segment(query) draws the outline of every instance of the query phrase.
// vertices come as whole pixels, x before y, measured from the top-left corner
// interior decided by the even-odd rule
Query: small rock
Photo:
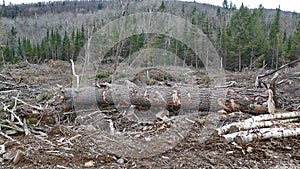
[[[144,126],[142,130],[144,131],[148,130],[148,127],[146,126]]]
[[[203,119],[199,119],[195,120],[196,123],[201,126],[205,126],[204,125],[206,121]]]
[[[292,150],[292,147],[288,146],[287,146],[283,148],[287,150]]]
[[[4,159],[2,158],[0,158],[0,163],[4,162]]]
[[[117,160],[117,163],[122,164],[124,163],[124,159],[122,158],[121,158]]]
[[[3,156],[2,156],[4,159],[5,160],[11,161],[15,156],[16,152],[14,151],[10,151],[8,152],[3,154]]]
[[[169,111],[167,110],[163,110],[161,111],[156,114],[156,118],[163,120],[163,121],[168,119],[167,116],[169,116]]]
[[[245,150],[249,153],[252,153],[253,152],[253,148],[251,147],[247,147],[247,150]]]
[[[98,130],[92,125],[87,125],[86,128],[87,131],[92,132]]]
[[[93,161],[89,161],[85,163],[84,166],[87,167],[93,167],[95,162]]]

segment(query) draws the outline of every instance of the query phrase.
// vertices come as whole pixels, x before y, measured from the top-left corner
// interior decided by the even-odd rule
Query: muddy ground
[[[195,123],[190,127],[187,135],[178,142],[170,149],[152,156],[134,157],[130,154],[127,155],[116,153],[110,149],[105,149],[106,145],[100,145],[98,132],[90,132],[89,126],[79,124],[76,120],[73,112],[64,111],[61,105],[60,95],[56,91],[60,89],[56,84],[66,87],[71,87],[71,81],[72,77],[71,70],[69,63],[57,61],[52,61],[39,65],[34,65],[25,63],[16,65],[7,65],[1,68],[0,77],[2,91],[15,90],[7,94],[1,93],[0,102],[4,103],[0,106],[1,120],[1,131],[6,136],[0,136],[0,145],[4,145],[5,150],[0,149],[0,168],[300,168],[300,141],[299,137],[293,137],[277,139],[259,140],[243,145],[222,142],[218,136],[211,135],[206,139],[201,139],[204,126],[199,123]],[[256,76],[256,72],[247,72],[237,73],[227,72],[228,80],[234,80],[241,86],[252,85]],[[13,131],[17,128],[13,124],[22,128],[17,119],[11,117],[11,113],[6,110],[4,105],[9,105],[8,109],[13,110],[18,117],[25,120],[31,133],[26,135],[23,131]],[[218,125],[220,125],[252,116],[246,113],[234,118],[225,115]],[[21,100],[25,101],[31,105],[42,106],[44,110],[38,110],[22,103],[17,103],[14,110],[15,103],[13,97],[17,97]],[[105,144],[114,146],[117,143],[110,143],[109,139]],[[158,129],[163,123],[156,123]],[[16,153],[21,154],[16,159]],[[164,130],[169,130],[166,126]],[[205,79],[201,82],[205,83]]]

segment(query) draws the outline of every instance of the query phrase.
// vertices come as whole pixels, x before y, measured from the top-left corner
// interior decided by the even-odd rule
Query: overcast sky
[[[300,13],[300,0],[228,0],[228,2],[232,1],[234,5],[235,3],[238,9],[243,1],[244,5],[249,7],[250,8],[257,8],[261,3],[265,8],[274,9],[275,9],[280,5],[281,10],[288,11],[295,11]],[[48,2],[51,0],[5,0],[6,4],[9,4],[10,2],[14,4],[28,3],[37,2]],[[222,4],[223,0],[196,0],[196,1],[201,3],[205,3],[222,6]],[[189,1],[195,1],[193,0],[186,0]],[[0,1],[2,5],[2,0]]]

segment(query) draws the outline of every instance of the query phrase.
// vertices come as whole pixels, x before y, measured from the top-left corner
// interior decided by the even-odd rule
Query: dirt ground
[[[210,135],[206,140],[201,139],[204,126],[197,123],[193,124],[189,129],[188,134],[177,143],[170,149],[155,155],[139,158],[135,158],[128,154],[127,155],[115,153],[109,150],[105,149],[106,145],[102,145],[96,132],[90,132],[87,126],[83,126],[74,121],[73,114],[62,111],[62,107],[57,102],[58,98],[50,104],[46,106],[47,101],[51,100],[57,95],[54,91],[58,89],[57,84],[63,85],[65,87],[71,87],[71,69],[68,63],[54,61],[40,65],[10,65],[4,66],[0,73],[2,79],[14,84],[10,89],[6,88],[5,90],[10,90],[13,88],[22,92],[18,94],[21,100],[25,100],[32,105],[43,105],[44,109],[40,111],[36,111],[28,106],[19,104],[19,108],[15,108],[15,113],[20,117],[26,119],[28,124],[28,128],[32,129],[31,134],[25,135],[23,131],[10,134],[6,132],[9,128],[2,126],[10,124],[4,119],[10,119],[10,115],[3,107],[0,109],[1,117],[1,131],[9,135],[10,139],[0,135],[0,145],[5,145],[5,151],[0,152],[0,168],[93,168],[279,168],[300,168],[300,141],[298,137],[293,137],[277,139],[259,140],[243,145],[238,145],[234,143],[225,143],[217,136]],[[242,86],[253,82],[256,73],[228,73],[228,80],[234,80]],[[13,107],[13,100],[7,97],[11,97],[16,96],[17,92],[0,98],[2,103],[9,104]],[[231,119],[225,117],[220,124],[228,123]],[[238,120],[252,115],[246,114],[233,120]],[[115,145],[117,144],[107,141],[107,145]],[[17,153],[21,154],[19,159],[15,159]]]

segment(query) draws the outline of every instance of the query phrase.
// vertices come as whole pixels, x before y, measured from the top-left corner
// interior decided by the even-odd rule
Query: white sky
[[[250,8],[256,8],[261,4],[266,8],[271,9],[275,9],[280,5],[281,10],[288,11],[295,11],[300,13],[300,1],[298,0],[228,0],[228,2],[232,1],[234,5],[235,3],[238,9],[243,1],[244,5],[249,7]],[[48,2],[52,0],[5,0],[5,2],[7,5],[11,2],[13,4],[29,3],[36,2]],[[222,4],[223,0],[195,0],[198,2],[202,3],[206,3],[215,5],[222,6]],[[0,0],[0,4],[2,4],[2,0]],[[195,1],[193,0],[185,0],[188,1]]]

